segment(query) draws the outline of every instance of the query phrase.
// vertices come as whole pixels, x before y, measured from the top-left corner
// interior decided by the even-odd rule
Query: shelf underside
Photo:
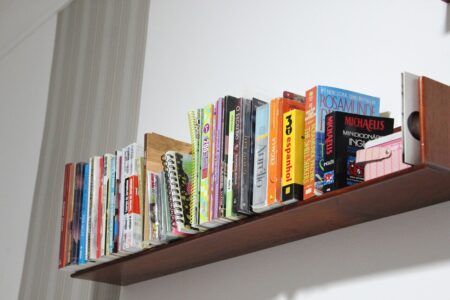
[[[237,222],[162,246],[154,248],[75,272],[71,277],[121,285],[128,285],[218,261],[238,256],[353,225],[405,212],[450,200],[450,174],[448,170],[422,165],[390,175],[326,194],[308,202],[297,203],[260,215]]]

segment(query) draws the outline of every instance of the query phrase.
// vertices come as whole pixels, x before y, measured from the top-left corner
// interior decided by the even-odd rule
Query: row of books
[[[150,133],[145,135],[144,148],[135,143],[111,154],[91,158],[88,163],[66,164],[61,225],[60,268],[78,268],[94,262],[102,262],[181,238],[291,203],[308,199],[328,191],[363,181],[360,168],[355,165],[356,151],[364,146],[365,142],[393,132],[393,119],[379,117],[379,98],[346,90],[323,86],[317,86],[305,92],[305,97],[289,92],[267,103],[258,99],[248,99],[226,96],[200,109],[188,112],[191,145]]]

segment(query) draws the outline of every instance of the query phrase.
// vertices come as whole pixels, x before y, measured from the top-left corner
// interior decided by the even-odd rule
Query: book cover
[[[116,192],[116,201],[114,219],[114,234],[113,232],[114,246],[113,253],[119,256],[120,242],[121,230],[120,217],[121,205],[123,205],[122,197],[123,193],[122,185],[123,185],[122,179],[122,175],[123,157],[122,150],[118,150],[115,152],[116,156],[116,168],[115,178],[116,182],[115,186]]]
[[[304,199],[308,199],[316,195],[320,195],[323,189],[324,157],[325,121],[325,116],[332,111],[340,111],[371,116],[379,116],[379,98],[374,97],[351,91],[325,86],[316,86],[306,92],[305,129],[304,181]]]
[[[169,182],[168,187],[169,196],[172,200],[173,204],[174,215],[176,223],[176,227],[177,231],[186,234],[193,234],[197,232],[190,224],[190,202],[191,182],[192,162],[192,156],[188,154],[171,151],[167,151],[163,158],[164,165],[166,174],[166,178]]]
[[[69,192],[68,197],[67,217],[68,216],[67,226],[66,231],[67,229],[66,248],[66,265],[70,265],[72,261],[72,230],[74,202],[75,180],[76,176],[75,172],[76,172],[75,164],[71,162],[70,167]]]
[[[303,180],[304,138],[305,111],[296,109],[284,113],[283,118],[283,128],[282,173],[282,193],[281,198],[283,204],[287,204],[304,199],[303,198]]]
[[[325,121],[325,131],[324,180],[323,191],[327,192],[364,181],[364,166],[356,164],[356,153],[358,149],[363,149],[366,142],[393,133],[393,129],[394,119],[388,118],[365,116],[335,111],[327,115]]]
[[[64,178],[63,195],[63,199],[61,211],[60,237],[59,259],[58,268],[64,268],[66,264],[66,247],[68,215],[68,202],[69,192],[70,170],[70,163],[66,163],[64,170]]]
[[[192,171],[192,191],[190,197],[190,222],[193,227],[197,227],[199,223],[198,221],[199,213],[199,176],[199,171],[200,159],[199,152],[200,129],[199,131],[200,126],[199,119],[200,119],[199,110],[193,110],[188,112],[188,116],[190,135],[192,151],[192,162],[193,166]]]
[[[158,198],[160,198],[160,181],[159,174],[147,170],[147,178],[146,182],[147,186],[147,191],[148,199],[147,197],[149,213],[146,218],[149,225],[149,231],[147,241],[147,246],[160,244],[162,242],[161,238],[160,229],[161,212],[160,201]]]
[[[269,161],[268,172],[267,205],[266,209],[271,209],[282,204],[281,197],[282,159],[282,148],[283,136],[282,132],[283,118],[284,113],[294,109],[305,110],[305,105],[299,101],[282,98],[271,100],[270,107],[270,119],[269,142]]]
[[[216,116],[214,142],[214,179],[213,200],[212,219],[216,221],[216,222],[220,222],[220,209],[222,193],[221,188],[221,181],[223,176],[222,167],[222,154],[223,150],[224,130],[223,126],[224,110],[224,102],[223,98],[217,99],[216,108]]]
[[[80,239],[81,211],[81,207],[83,190],[83,163],[75,163],[75,175],[74,198],[73,210],[72,231],[72,247],[71,245],[72,250],[71,257],[72,255],[71,264],[73,265],[77,265],[79,261]]]
[[[88,201],[89,179],[89,164],[84,162],[83,167],[83,186],[82,199],[81,218],[80,233],[80,237],[79,264],[82,265],[86,263],[88,259],[87,247],[87,223],[88,207],[89,203]]]
[[[201,170],[200,193],[200,200],[199,202],[200,206],[200,210],[199,225],[204,226],[210,226],[211,217],[210,214],[210,187],[209,185],[211,174],[212,149],[211,144],[212,144],[213,116],[214,110],[213,105],[209,104],[203,110],[203,121],[201,129]]]
[[[232,220],[237,219],[235,212],[233,212],[233,174],[234,152],[234,146],[235,138],[234,140],[235,130],[235,116],[236,110],[234,110],[229,113],[229,117],[228,126],[229,124],[228,132],[229,136],[228,137],[228,153],[226,185],[225,202],[225,217]]]
[[[111,231],[109,225],[110,196],[111,174],[112,154],[105,154],[103,157],[102,185],[102,227],[101,234],[102,232],[101,241],[101,256],[107,256],[110,254],[109,247],[109,243]]]
[[[255,130],[254,171],[253,182],[252,211],[259,212],[264,207],[266,206],[267,195],[268,169],[269,138],[270,112],[270,104],[265,104],[256,109]]]
[[[96,258],[98,259],[104,255],[104,242],[102,247],[103,223],[103,187],[102,183],[103,177],[103,167],[104,161],[103,156],[99,156],[97,164],[98,172],[96,177],[97,183],[96,188],[93,192],[97,194],[97,215],[96,234]]]
[[[238,213],[248,214],[252,214],[253,212],[251,208],[253,193],[253,181],[254,159],[255,137],[256,111],[258,107],[266,104],[266,102],[254,98],[245,102],[243,107],[242,134],[242,143],[240,159],[241,161],[240,166],[241,170],[240,189],[240,196],[238,208]]]
[[[232,204],[230,214],[226,216],[231,219],[238,219],[241,217],[238,213],[241,190],[240,188],[241,178],[241,158],[242,142],[243,136],[242,134],[243,112],[245,104],[249,102],[249,100],[240,98],[235,110],[234,119],[234,140],[233,144],[232,181]]]

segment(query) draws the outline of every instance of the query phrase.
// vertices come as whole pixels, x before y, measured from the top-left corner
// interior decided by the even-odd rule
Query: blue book
[[[108,225],[107,226],[109,233],[109,240],[107,241],[107,245],[109,250],[109,254],[112,254],[114,249],[114,225],[115,217],[114,219],[116,208],[116,156],[111,157],[110,178],[110,182],[109,186],[110,190],[109,209]]]
[[[379,111],[380,99],[375,97],[347,90],[324,86],[316,86],[306,92],[305,138],[304,179],[304,200],[316,195],[320,195],[323,189],[324,159],[325,119],[327,114],[334,111],[338,111],[370,116],[379,116]]]
[[[83,187],[82,194],[81,217],[80,235],[79,256],[79,264],[81,265],[86,263],[87,257],[86,238],[87,228],[87,222],[88,202],[89,180],[89,164],[85,163],[83,165]]]

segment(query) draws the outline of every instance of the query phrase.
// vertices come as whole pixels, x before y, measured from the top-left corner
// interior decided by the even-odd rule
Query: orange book
[[[314,191],[315,189],[315,169],[316,137],[316,101],[317,87],[314,87],[306,92],[306,104],[305,127],[305,134],[304,157],[304,200],[308,199],[315,195]]]
[[[274,205],[281,205],[282,164],[283,127],[283,117],[284,113],[294,109],[305,110],[305,104],[298,101],[284,98],[279,98],[277,99],[273,99],[270,104],[270,118],[269,141],[269,152],[268,181],[268,190],[267,207]]]

